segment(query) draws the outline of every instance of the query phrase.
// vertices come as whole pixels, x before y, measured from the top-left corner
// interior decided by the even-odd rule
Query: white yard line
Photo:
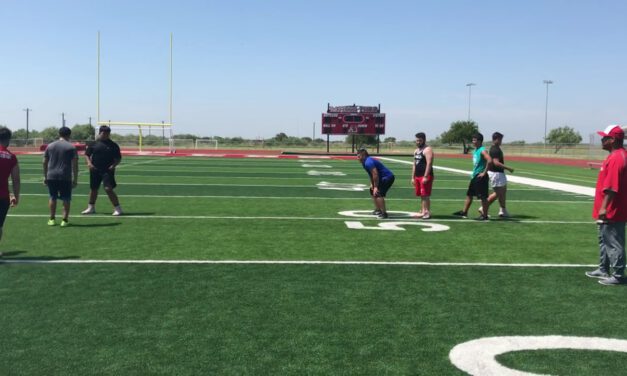
[[[570,193],[581,194],[581,195],[594,197],[595,193],[595,189],[590,187],[585,187],[577,185],[555,182],[538,179],[521,177],[519,176],[514,176],[510,174],[507,177],[510,182],[528,185],[538,187],[561,191]],[[472,172],[464,170],[435,166],[432,168],[444,171],[468,175]],[[412,162],[408,161],[393,159],[394,158],[379,157],[380,159],[399,163],[412,165]]]
[[[264,265],[268,264],[287,265],[373,265],[396,266],[444,266],[448,267],[455,266],[466,267],[470,266],[483,267],[505,267],[528,268],[576,268],[593,267],[596,265],[588,264],[543,264],[509,263],[439,262],[384,261],[338,261],[316,260],[125,260],[121,259],[103,260],[86,259],[82,260],[73,259],[59,260],[8,259],[0,259],[0,263],[15,264],[245,264]]]
[[[75,217],[85,219],[93,218],[96,219],[101,219],[105,218],[118,220],[149,219],[172,219],[219,220],[223,219],[234,220],[290,220],[313,221],[346,221],[352,217],[299,217],[277,216],[217,216],[195,215],[133,215],[129,212],[127,215],[119,216],[114,216],[103,214],[81,215]],[[407,216],[392,216],[387,220],[381,220],[373,216],[371,217],[359,217],[360,220],[375,220],[381,222],[389,221],[408,220],[419,222],[430,223],[447,222],[465,224],[473,224],[484,225],[485,222],[468,219],[439,219],[433,218],[427,221],[417,219]],[[495,223],[528,224],[557,224],[596,225],[594,221],[567,221],[545,220],[528,220],[500,219],[491,221]],[[48,214],[8,214],[7,217],[24,218],[48,218]]]

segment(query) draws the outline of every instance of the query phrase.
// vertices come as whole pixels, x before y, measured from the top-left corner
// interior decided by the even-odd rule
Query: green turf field
[[[627,339],[622,327],[626,303],[624,286],[606,287],[583,275],[597,260],[596,226],[591,218],[592,197],[510,183],[507,206],[513,218],[479,222],[450,215],[462,207],[468,180],[466,175],[437,171],[432,200],[433,219],[424,222],[410,217],[420,207],[410,182],[411,166],[401,162],[384,161],[398,176],[386,202],[392,217],[384,222],[365,214],[373,209],[367,190],[320,189],[368,184],[367,175],[356,160],[127,157],[117,171],[118,191],[126,216],[111,217],[112,208],[102,191],[95,216],[80,216],[87,203],[88,177],[83,165],[79,187],[74,192],[70,228],[47,227],[47,194],[42,182],[41,157],[20,156],[24,195],[19,206],[9,212],[0,246],[5,262],[0,264],[0,375],[164,374],[173,375],[223,374],[228,375],[463,375],[448,359],[453,346],[482,337],[552,335]],[[526,372],[577,375],[599,374],[598,369],[627,362],[626,352],[563,349],[513,352],[498,356],[502,365]],[[511,162],[517,175],[593,187],[597,170]],[[435,165],[469,170],[470,160],[438,158]],[[397,224],[396,230],[379,227],[380,223]]]

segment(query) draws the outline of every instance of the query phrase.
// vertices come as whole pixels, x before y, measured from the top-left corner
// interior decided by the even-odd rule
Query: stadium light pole
[[[547,139],[547,134],[548,114],[548,103],[549,85],[554,83],[553,82],[552,80],[544,80],[543,82],[546,86],[546,93],[545,112],[545,116],[544,137],[544,144],[546,147]]]
[[[27,107],[27,108],[22,111],[25,111],[26,113],[26,143],[28,142],[29,134],[29,112],[33,110],[31,109]]]
[[[66,113],[62,112],[62,127],[65,127],[66,122],[65,121],[65,114]]]
[[[475,83],[467,83],[466,85],[468,88],[468,121],[470,121],[470,117],[471,99],[471,88],[477,84]]]

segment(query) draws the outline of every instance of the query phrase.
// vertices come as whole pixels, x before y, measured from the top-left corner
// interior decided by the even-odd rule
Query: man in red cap
[[[618,285],[626,282],[625,275],[625,226],[627,222],[627,152],[624,147],[624,130],[618,125],[610,125],[602,131],[597,132],[602,138],[602,148],[610,153],[603,163],[597,180],[593,210],[593,216],[597,221],[600,252],[599,268],[585,274],[589,277],[602,279],[598,282],[604,285]]]

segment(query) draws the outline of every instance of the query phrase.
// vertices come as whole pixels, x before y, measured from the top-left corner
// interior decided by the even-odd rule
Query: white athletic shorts
[[[507,181],[506,174],[503,172],[496,172],[488,171],[489,178],[490,180],[490,184],[492,188],[504,187],[507,185]]]

